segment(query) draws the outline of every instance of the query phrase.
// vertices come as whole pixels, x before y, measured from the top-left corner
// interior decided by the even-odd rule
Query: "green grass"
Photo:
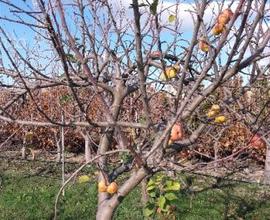
[[[270,188],[256,184],[250,184],[226,181],[222,181],[213,188],[211,184],[215,183],[215,179],[200,177],[195,178],[191,187],[182,189],[179,193],[180,201],[177,205],[177,219],[185,220],[222,219],[246,219],[257,220],[270,219]],[[53,164],[47,165],[44,170],[45,164],[20,163],[1,161],[0,166],[1,185],[0,186],[0,220],[30,220],[51,219],[53,215],[55,196],[60,186],[60,167]],[[79,184],[75,181],[66,188],[65,192],[65,196],[61,198],[59,205],[59,219],[71,220],[74,219],[95,219],[97,196],[96,186],[94,180],[90,183]],[[140,192],[138,187],[126,198],[116,211],[114,219],[124,220],[128,219],[133,220],[138,220],[143,219],[142,214],[142,206],[140,200]],[[71,172],[76,168],[71,166],[67,169]],[[86,169],[84,173],[92,173],[91,169]],[[34,174],[43,169],[43,172],[38,175]],[[46,177],[39,175],[46,172]]]
[[[60,175],[60,165],[39,163],[34,164],[31,162],[22,163],[16,162],[0,161],[0,175],[1,179],[0,192],[0,220],[10,220],[51,219],[54,213],[54,205],[55,197],[60,187],[61,180]],[[84,183],[80,184],[76,181],[71,183],[65,190],[65,196],[61,198],[59,205],[59,219],[71,220],[72,219],[95,219],[96,206],[97,202],[97,189],[95,179],[89,183]],[[140,203],[139,191],[137,189],[132,192],[129,195],[119,207],[115,215],[115,219],[141,219],[142,213],[142,207]],[[66,170],[70,172],[75,169],[75,166],[69,165]],[[85,174],[93,173],[93,170],[89,169],[84,170]],[[47,176],[40,176],[46,172]],[[39,172],[39,176],[35,174]]]

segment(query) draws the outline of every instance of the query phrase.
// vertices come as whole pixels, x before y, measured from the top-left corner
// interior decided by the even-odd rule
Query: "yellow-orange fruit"
[[[118,190],[118,184],[117,186],[116,182],[112,182],[112,184],[111,182],[107,188],[107,192],[111,194],[113,194],[117,192]]]
[[[166,70],[164,74],[163,72],[160,76],[160,80],[165,81],[176,77],[177,76],[177,72],[180,70],[180,66],[178,65],[174,65],[174,66],[166,68]]]
[[[217,22],[224,25],[228,23],[232,17],[233,15],[233,11],[232,13],[231,9],[226,9],[223,11],[222,12],[219,16],[218,15]]]
[[[225,120],[227,120],[225,116],[219,116],[215,118],[215,123],[223,123],[227,121]]]
[[[224,14],[220,14],[218,17],[217,22],[224,25],[228,23],[230,19],[229,17],[228,17]]]
[[[217,113],[220,112],[220,106],[216,104],[215,104],[211,106],[211,110],[217,112]]]
[[[250,145],[258,149],[264,148],[266,147],[266,143],[264,141],[259,135],[255,134],[252,138],[250,142]]]
[[[228,8],[226,9],[221,13],[227,16],[227,18],[228,16],[230,20],[233,16],[233,13],[231,9]]]
[[[203,39],[200,39],[199,42],[199,46],[200,50],[202,50],[204,52],[208,52],[209,50],[209,46],[207,42]]]
[[[172,141],[178,141],[182,139],[183,137],[183,132],[182,125],[179,123],[175,123],[177,124],[174,124],[171,130],[170,139]]]
[[[207,113],[207,117],[210,118],[211,118],[217,114],[217,112],[212,110],[211,110]]]
[[[98,191],[101,192],[106,192],[107,191],[107,187],[104,181],[100,181],[98,184]]]
[[[224,24],[218,23],[216,23],[212,30],[213,35],[218,35],[222,33],[224,29]]]

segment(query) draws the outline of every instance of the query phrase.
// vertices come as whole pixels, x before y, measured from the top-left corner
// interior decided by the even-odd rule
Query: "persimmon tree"
[[[248,137],[237,143],[236,149],[229,155],[221,155],[208,163],[209,166],[235,159],[255,142],[252,138],[256,133],[261,132],[259,138],[264,138],[269,147],[269,70],[269,64],[263,65],[269,56],[270,29],[268,25],[269,19],[269,1],[264,0],[254,1],[195,1],[191,3],[177,2],[143,1],[134,0],[120,4],[115,1],[96,1],[76,0],[68,2],[58,0],[54,1],[36,0],[34,6],[27,2],[19,4],[6,0],[0,0],[2,6],[7,12],[1,17],[0,42],[3,59],[1,70],[1,87],[13,92],[12,96],[1,105],[0,118],[4,122],[37,127],[54,127],[61,126],[80,129],[84,132],[94,128],[100,128],[97,156],[86,162],[94,164],[100,170],[99,181],[98,205],[96,219],[111,219],[120,202],[140,183],[159,171],[197,169],[206,163],[186,166],[178,162],[174,155],[187,149],[191,150],[199,144],[206,133],[216,146],[233,123],[242,123],[249,133]],[[63,122],[53,114],[61,111],[61,106],[56,105],[49,111],[39,102],[36,94],[45,91],[56,90],[65,87],[70,95],[64,99],[75,108],[74,114]],[[33,109],[39,116],[28,118],[16,115],[14,111],[22,107],[25,98],[33,103]],[[257,97],[260,91],[257,87],[259,79],[263,81],[266,88],[260,102],[253,107],[252,96]],[[112,165],[110,158],[124,151],[130,159]],[[100,116],[92,117],[89,111],[95,107]],[[163,204],[159,212],[166,210],[164,198],[156,198]],[[15,36],[11,34],[10,23],[17,27]],[[19,27],[28,32],[27,36],[20,35]],[[91,100],[92,95],[98,100],[98,106]],[[117,150],[112,150],[112,143],[116,143]],[[24,42],[15,38],[19,36],[24,38]],[[124,181],[118,181],[122,175]]]

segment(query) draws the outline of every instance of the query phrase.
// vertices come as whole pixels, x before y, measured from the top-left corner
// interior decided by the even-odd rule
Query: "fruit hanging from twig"
[[[209,50],[209,46],[207,42],[204,38],[200,38],[202,39],[199,39],[199,46],[200,50],[202,50],[204,52],[208,52]]]
[[[215,104],[211,106],[211,110],[216,112],[219,113],[220,111],[220,106],[216,104]]]
[[[110,194],[113,194],[117,192],[118,190],[118,186],[116,182],[113,182],[109,184],[107,188],[107,192]]]
[[[210,110],[211,111],[207,112],[207,117],[210,118],[214,117],[217,113],[217,112]]]
[[[222,33],[225,28],[224,24],[218,23],[216,23],[213,28],[212,31],[213,35],[218,35]]]
[[[233,15],[233,13],[230,8],[226,9],[220,13],[214,26],[212,30],[213,35],[217,35],[216,36],[222,33],[225,29],[226,24],[230,21]]]
[[[101,192],[106,192],[107,191],[107,187],[104,181],[100,181],[98,184],[98,191]]]
[[[229,9],[226,9],[223,11],[221,13],[218,17],[217,19],[217,23],[219,23],[225,25],[230,21],[233,15],[233,11],[232,13],[231,9],[227,8]]]
[[[160,80],[165,81],[176,77],[178,72],[180,69],[181,68],[177,65],[174,65],[174,66],[166,68],[165,72],[163,72],[160,76]]]
[[[183,139],[183,129],[181,124],[179,123],[175,123],[177,124],[174,124],[171,130],[170,139],[170,141],[175,142],[173,141],[178,141],[182,139]]]
[[[208,119],[209,118],[213,117],[219,113],[220,113],[220,106],[216,104],[214,104],[214,106],[213,104],[207,114]]]
[[[215,118],[214,122],[217,123],[221,124],[226,122],[227,120],[227,118],[226,117],[222,115],[223,116],[219,116]]]

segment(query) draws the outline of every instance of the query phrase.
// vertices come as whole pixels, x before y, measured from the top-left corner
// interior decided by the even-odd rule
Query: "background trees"
[[[121,200],[143,180],[157,172],[164,170],[179,170],[179,164],[173,155],[179,152],[184,153],[186,149],[199,148],[196,152],[211,159],[209,165],[236,159],[244,152],[249,153],[251,146],[264,149],[269,142],[269,74],[269,48],[270,30],[267,23],[269,19],[269,1],[234,1],[230,2],[198,1],[192,3],[178,2],[140,2],[136,0],[121,4],[109,1],[86,1],[78,0],[70,2],[36,0],[33,5],[27,3],[15,4],[11,1],[3,0],[0,5],[7,11],[1,18],[0,41],[3,63],[1,70],[1,87],[8,91],[1,101],[1,120],[13,124],[36,127],[65,127],[82,132],[84,138],[93,136],[93,130],[98,138],[97,156],[93,159],[85,158],[89,163],[94,162],[100,171],[99,182],[109,183],[117,181],[123,173],[127,173],[124,181],[119,184],[118,193],[99,192],[97,219],[110,219]],[[131,159],[117,164],[110,164],[109,157],[122,151],[127,152]],[[184,136],[172,142],[171,133],[176,123],[180,124],[184,132]],[[14,39],[10,23],[16,27],[16,35],[24,37],[24,41]],[[182,169],[199,169],[201,164],[190,166],[182,165]],[[219,106],[219,110],[210,115],[209,111],[214,104]],[[202,134],[206,135],[209,145],[207,151],[202,138]],[[220,152],[220,147],[231,148],[229,154]],[[269,174],[269,165],[266,160],[266,174]],[[237,137],[237,141],[229,139],[229,135]],[[236,133],[243,129],[242,137]],[[60,119],[64,113],[65,120]],[[253,139],[258,132],[257,140]]]

